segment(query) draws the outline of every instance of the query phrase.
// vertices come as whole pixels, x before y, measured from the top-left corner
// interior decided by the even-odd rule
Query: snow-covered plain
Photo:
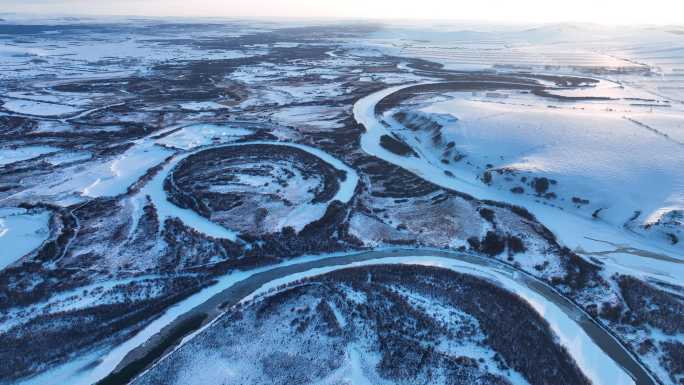
[[[92,197],[115,196],[123,193],[134,183],[151,168],[161,163],[174,152],[149,141],[136,144],[124,153],[109,162],[102,165],[101,172],[95,180],[81,190],[81,194],[85,196]]]
[[[201,123],[187,126],[162,138],[157,140],[157,143],[181,149],[188,150],[198,147],[205,146],[212,144],[220,144],[230,142],[252,133],[249,129],[228,124]]]
[[[35,158],[42,155],[53,153],[60,151],[59,148],[48,146],[25,146],[27,147],[9,148],[0,148],[0,167],[6,165],[21,161]]]
[[[208,111],[224,109],[227,107],[219,103],[213,102],[187,102],[180,104],[181,108],[186,110],[197,111]]]
[[[13,263],[42,244],[49,236],[48,224],[50,216],[49,212],[45,211],[34,213],[28,212],[24,209],[0,208],[0,270]]]
[[[20,114],[41,116],[48,117],[61,117],[71,115],[80,112],[81,108],[68,105],[31,100],[15,99],[11,99],[7,100],[4,100],[1,107],[8,111]]]
[[[627,270],[638,276],[652,275],[677,285],[684,274],[684,265],[677,257],[679,253],[676,248],[626,231],[621,224],[616,225],[609,222],[592,220],[591,213],[585,214],[560,209],[535,199],[492,188],[483,183],[472,170],[445,165],[427,156],[419,158],[399,156],[380,146],[380,137],[395,131],[403,131],[403,127],[387,128],[375,115],[375,106],[382,98],[408,86],[406,85],[390,87],[361,99],[354,107],[354,115],[357,121],[365,126],[367,131],[361,138],[361,145],[365,152],[400,166],[423,178],[441,186],[470,194],[478,198],[509,202],[527,208],[546,226],[550,228],[558,237],[561,243],[579,252],[606,252],[598,257],[621,271]],[[608,241],[615,245],[628,245],[638,250],[645,250],[656,256],[666,254],[670,257],[658,258],[630,254],[610,245],[596,240]],[[490,157],[490,161],[497,161],[498,151]],[[672,177],[679,178],[674,169],[670,169]],[[497,146],[488,150],[503,150],[504,146]],[[453,176],[444,174],[445,170],[451,171]],[[487,135],[476,130],[475,135]],[[573,160],[574,154],[569,153],[569,160]],[[533,124],[530,129],[534,131],[538,127]],[[499,136],[503,141],[507,138]]]
[[[572,209],[572,196],[590,200],[585,210],[601,210],[601,218],[616,226],[627,222],[637,210],[642,213],[641,222],[663,207],[684,208],[684,152],[680,145],[624,119],[622,114],[555,108],[538,105],[530,106],[516,105],[473,98],[466,94],[457,94],[452,100],[432,103],[419,111],[429,114],[446,114],[455,118],[443,130],[443,141],[456,143],[454,148],[465,154],[470,162],[483,168],[490,163],[493,169],[512,170],[524,176],[546,177],[558,181],[558,195],[566,201],[552,203]],[[429,141],[424,141],[420,152],[434,162],[440,154],[429,146]],[[466,167],[456,163],[453,168]],[[509,189],[521,183],[513,182]]]

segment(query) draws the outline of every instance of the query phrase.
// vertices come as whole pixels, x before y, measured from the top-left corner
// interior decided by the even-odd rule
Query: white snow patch
[[[215,110],[226,109],[226,106],[216,102],[209,101],[207,102],[188,102],[180,104],[181,108],[186,110],[197,111],[211,111]]]
[[[47,158],[46,161],[51,164],[57,166],[62,164],[75,162],[87,160],[92,158],[92,154],[88,152],[64,152],[66,153],[61,153],[53,155]]]
[[[81,107],[55,103],[50,103],[33,100],[15,99],[5,99],[3,102],[2,107],[9,111],[20,114],[40,116],[47,117],[72,115],[82,110]]]
[[[4,208],[0,208],[0,270],[13,263],[39,246],[48,238],[49,233],[48,228],[48,224],[50,216],[49,212],[29,213],[24,209]]]
[[[92,197],[115,196],[123,193],[151,168],[163,162],[163,160],[172,154],[172,151],[163,147],[159,146],[152,142],[142,142],[135,145],[121,155],[101,167],[100,173],[95,180],[81,190],[82,195]]]
[[[206,124],[195,124],[181,128],[180,130],[158,140],[157,143],[186,150],[217,143],[226,143],[231,142],[244,136],[252,134],[252,130],[227,124]]]
[[[58,148],[49,146],[25,146],[27,147],[9,148],[0,148],[0,166],[31,159],[47,154],[62,151]]]

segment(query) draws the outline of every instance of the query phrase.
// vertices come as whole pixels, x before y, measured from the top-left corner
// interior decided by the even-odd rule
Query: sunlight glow
[[[414,1],[400,0],[248,0],[117,0],[3,0],[3,12],[12,12],[105,14],[112,15],[248,17],[279,18],[319,18],[410,19],[468,20],[514,23],[531,22],[587,22],[607,24],[684,24],[684,2],[680,0],[652,0],[644,3],[629,0],[584,0],[562,1],[536,0],[489,0],[467,1],[429,0]]]

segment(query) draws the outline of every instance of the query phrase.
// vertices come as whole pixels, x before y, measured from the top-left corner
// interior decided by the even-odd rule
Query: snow
[[[318,385],[341,384],[366,385],[389,384],[392,382],[382,380],[375,374],[372,380],[368,378],[366,373],[371,371],[369,360],[370,352],[361,351],[362,347],[352,346],[347,347],[345,354],[344,361],[339,368],[325,378],[315,383]]]
[[[558,335],[561,342],[568,350],[588,376],[598,385],[603,384],[617,385],[633,383],[629,377],[593,343],[571,316],[572,309],[564,309],[546,300],[525,285],[516,281],[520,278],[519,274],[500,264],[486,266],[453,259],[421,255],[417,256],[380,258],[312,269],[273,280],[260,287],[242,300],[244,302],[269,293],[281,285],[291,283],[301,279],[327,273],[338,269],[363,266],[399,263],[441,267],[495,281],[524,298],[549,322],[553,331]],[[84,385],[96,382],[111,372],[124,357],[129,352],[142,344],[179,316],[203,303],[216,294],[251,276],[277,268],[347,255],[343,252],[333,254],[303,256],[274,265],[262,267],[248,271],[235,271],[218,278],[215,284],[205,288],[169,308],[155,320],[130,339],[101,356],[97,365],[85,370],[77,370],[73,363],[69,363],[20,383],[24,384],[45,384],[54,370],[63,373],[70,368],[69,383],[75,385]],[[218,318],[192,334],[197,335],[217,322]],[[364,298],[357,299],[363,303]],[[191,339],[185,338],[184,343]]]
[[[434,266],[472,275],[495,282],[504,288],[519,295],[533,307],[549,324],[552,330],[558,338],[561,345],[565,347],[586,376],[596,385],[623,385],[634,384],[632,378],[615,362],[601,350],[596,345],[572,316],[573,309],[564,309],[560,306],[548,301],[540,294],[518,280],[516,273],[502,267],[489,266],[489,268],[463,261],[437,257],[423,257],[403,257],[381,258],[348,264],[343,268],[388,264],[406,264],[426,266]],[[313,269],[304,272],[292,274],[269,282],[244,298],[241,302],[246,302],[275,290],[278,286],[290,284],[299,280],[323,274],[340,269],[340,265]]]
[[[14,91],[6,93],[5,96],[14,99],[22,99],[40,102],[54,103],[67,105],[77,107],[84,107],[92,103],[92,98],[97,97],[104,96],[104,94],[93,92],[86,93],[84,92],[72,92],[66,93],[53,90],[41,90],[37,91]]]
[[[53,369],[30,378],[19,382],[18,384],[31,385],[41,385],[68,384],[72,384],[71,380],[73,379],[75,374],[89,370],[93,365],[97,364],[98,360],[105,352],[102,350],[97,350],[83,356],[75,358],[70,361],[66,364],[57,367]],[[90,385],[94,384],[94,380],[93,382],[80,382],[79,385]],[[73,385],[77,385],[75,382]]]
[[[492,350],[488,348],[485,342],[486,338],[484,334],[480,332],[471,337],[465,337],[457,341],[450,340],[446,341],[442,341],[434,347],[437,352],[443,352],[452,357],[464,356],[478,360],[483,360],[489,367],[490,371],[508,378],[515,385],[529,384],[520,373],[515,370],[511,369],[504,372],[492,361]],[[479,323],[476,318],[464,312],[442,302],[435,301],[418,293],[404,289],[402,286],[391,288],[401,295],[417,310],[425,313],[431,318],[437,321],[446,328],[451,329],[455,329],[456,334],[460,326],[465,324],[476,325],[480,331]]]
[[[3,64],[0,68],[0,79],[33,79],[46,74],[46,68],[61,79],[68,78],[104,76],[109,78],[143,73],[156,63],[167,61],[213,60],[245,58],[266,53],[267,49],[205,49],[192,44],[170,44],[162,40],[176,38],[176,35],[150,30],[142,25],[150,21],[135,21],[120,19],[115,22],[137,29],[115,34],[105,30],[99,30],[96,25],[92,33],[64,34],[57,29],[41,35],[33,35],[20,40],[9,37],[6,44],[0,45],[0,58]],[[195,39],[229,38],[247,33],[247,29],[231,27],[224,29],[217,25],[217,29],[212,31],[201,29],[197,32],[189,28],[183,31],[183,37],[188,40]],[[45,20],[52,25],[56,20]]]
[[[301,130],[301,126],[313,126],[317,128],[324,128],[328,129],[343,128],[343,123],[339,121],[343,116],[343,110],[324,106],[298,106],[296,107],[288,107],[280,109],[272,114],[272,119],[282,124],[294,126]]]
[[[361,139],[361,146],[365,152],[399,166],[437,185],[463,192],[479,199],[502,201],[525,207],[532,213],[559,238],[560,243],[574,249],[588,251],[605,251],[615,249],[596,242],[589,238],[604,240],[660,255],[666,254],[677,260],[681,252],[674,248],[625,230],[622,226],[603,221],[593,220],[590,213],[563,211],[529,198],[492,188],[475,179],[472,171],[446,167],[439,162],[431,162],[422,157],[418,159],[399,156],[379,146],[381,136],[389,133],[387,128],[376,119],[374,107],[379,100],[408,85],[391,87],[365,97],[354,105],[354,117],[367,128]],[[657,144],[660,153],[664,148],[670,151],[664,154],[649,153],[647,149],[639,149],[637,154],[642,154],[645,158],[632,161],[637,170],[624,170],[617,160],[623,153],[604,157],[618,169],[617,180],[624,180],[631,175],[636,177],[650,189],[657,190],[658,186],[652,182],[651,177],[670,182],[672,187],[679,184],[682,176],[676,165],[682,155],[678,148],[675,152],[666,141],[647,136],[643,133],[629,131],[638,139],[646,138],[646,143]],[[629,258],[620,258],[620,269],[628,269],[631,274],[638,276],[655,276],[660,279],[678,285],[684,276],[684,263],[629,254]],[[521,133],[516,136],[518,141],[510,141],[513,145],[518,144],[519,152],[527,141],[535,141],[535,136],[544,134],[537,124],[526,123],[525,127],[505,126],[512,131],[525,130],[533,138],[525,138]],[[629,138],[622,143],[607,132],[599,131],[599,138],[608,140],[608,144],[625,151],[634,148],[633,138]],[[528,148],[546,154],[544,150],[548,145],[563,148],[563,143],[556,143],[553,139],[554,132],[547,132],[549,143],[542,143],[541,149]],[[508,132],[500,127],[495,149],[503,152],[507,147],[500,144],[499,140],[507,140]],[[493,136],[474,129],[466,131],[468,135],[494,140]],[[610,265],[618,254],[595,256]],[[544,159],[534,158],[535,163],[530,162],[528,166],[556,167],[540,162]],[[568,153],[564,163],[583,160],[575,154]],[[645,166],[639,166],[640,161],[653,167],[659,172],[651,176]],[[650,163],[650,156],[667,161],[665,166]],[[596,145],[590,143],[590,136],[578,142],[587,144],[593,149]],[[588,166],[605,173],[601,166],[583,162]],[[600,118],[599,123],[615,123],[610,118]],[[480,115],[471,115],[472,119],[488,116],[480,111]],[[454,173],[453,177],[443,174],[446,169]],[[662,192],[655,191],[656,196],[664,200]],[[640,194],[639,188],[633,186],[635,193]],[[591,122],[584,122],[588,131]],[[536,111],[534,115],[543,116],[542,112]],[[629,202],[632,197],[621,197]],[[569,138],[575,143],[580,139]]]
[[[56,154],[49,157],[45,160],[49,163],[56,166],[69,163],[83,161],[88,160],[92,158],[92,154],[88,152],[65,152]]]
[[[300,103],[309,102],[313,102],[322,97],[332,97],[344,95],[347,91],[347,89],[343,87],[343,83],[337,83],[332,82],[324,84],[313,84],[291,85],[276,85],[269,87],[273,91],[282,93],[288,96],[288,100],[292,101],[296,101]]]
[[[163,162],[173,152],[150,141],[135,144],[121,155],[101,166],[97,178],[81,190],[82,195],[94,198],[96,197],[115,196],[126,192],[128,188],[147,172],[147,170]]]
[[[61,372],[71,385],[89,385],[97,382],[110,373],[129,352],[146,342],[149,338],[156,334],[178,317],[205,302],[216,294],[253,275],[276,268],[328,258],[332,255],[321,255],[317,256],[306,256],[294,259],[274,265],[259,268],[248,271],[236,271],[220,277],[214,285],[205,288],[168,308],[157,318],[128,340],[100,356],[96,365],[84,370],[73,363],[66,364],[20,383],[24,385],[42,385],[50,382],[53,372]]]
[[[127,285],[132,283],[148,281],[162,278],[162,276],[156,275],[144,275],[139,277],[120,279],[115,279],[94,283],[74,289],[54,294],[45,301],[26,307],[20,307],[8,309],[3,315],[7,317],[7,321],[0,323],[0,334],[19,324],[27,322],[34,317],[39,316],[88,308],[94,306],[118,302],[122,302],[121,292],[111,291],[118,285]],[[154,291],[160,288],[155,286],[150,286],[148,291],[144,291],[145,295],[154,295]]]
[[[226,106],[219,103],[213,102],[188,102],[180,104],[181,108],[186,110],[197,111],[211,111],[215,110],[226,109]]]
[[[180,156],[178,156],[168,163],[141,189],[140,194],[143,196],[148,195],[155,206],[160,223],[164,223],[167,218],[178,218],[186,225],[210,237],[237,240],[237,233],[213,222],[192,210],[181,208],[170,202],[167,198],[166,193],[163,187],[164,181],[168,175],[177,164],[191,154],[190,153]]]
[[[2,101],[1,107],[11,112],[27,115],[32,115],[46,117],[59,117],[71,115],[79,112],[83,109],[80,107],[67,105],[63,104],[42,102],[41,101],[18,99],[6,99]]]
[[[647,328],[644,330],[638,330],[630,340],[635,346],[648,338],[652,339],[655,346],[659,346],[661,342],[671,341],[677,341],[681,342],[684,338],[684,334],[680,334],[668,335],[657,329],[653,328]],[[649,367],[653,369],[658,378],[665,379],[669,379],[670,375],[660,362],[661,355],[659,355],[657,351],[652,351],[642,356],[642,359]]]
[[[92,198],[118,196],[127,192],[129,187],[139,180],[149,169],[158,165],[176,151],[157,144],[152,138],[159,134],[174,130],[177,126],[171,126],[161,131],[157,131],[145,137],[131,142],[132,146],[121,154],[108,158],[94,159],[90,162],[81,162],[91,158],[91,154],[84,151],[62,152],[46,159],[48,163],[62,167],[55,170],[51,176],[50,180],[39,182],[12,197],[25,200],[40,199],[63,205],[67,205],[82,202],[84,197]],[[30,147],[31,157],[45,153],[49,153],[63,150],[44,146]],[[0,150],[0,160],[3,156],[7,150]],[[13,150],[9,150],[10,154],[14,156]]]
[[[609,214],[615,226],[624,223],[638,210],[648,216],[664,205],[681,204],[684,208],[684,174],[680,172],[684,164],[684,151],[676,144],[626,121],[618,114],[601,114],[592,111],[553,109],[485,102],[459,95],[456,99],[437,103],[424,108],[422,112],[453,115],[459,120],[445,127],[443,138],[446,142],[454,141],[457,149],[468,155],[469,161],[481,165],[492,163],[497,168],[531,172],[557,180],[560,188],[576,196],[590,199],[592,211],[603,207],[602,218]]]
[[[50,164],[63,166],[55,170],[49,180],[37,180],[28,188],[14,195],[13,199],[32,200],[38,199],[65,206],[84,201],[84,197],[95,198],[99,197],[116,196],[126,193],[129,187],[140,179],[149,169],[163,162],[173,151],[148,141],[140,140],[122,154],[108,159],[99,159],[86,162],[81,161],[91,158],[90,154],[83,152],[71,152],[58,154],[45,160]]]
[[[337,307],[334,302],[330,301],[327,302],[331,309],[335,317],[338,324],[343,328],[347,325],[347,321],[346,320]]]
[[[626,87],[617,82],[603,79],[599,79],[599,82],[590,86],[575,88],[558,89],[549,91],[549,94],[568,97],[600,97],[617,98],[653,99],[654,95],[645,91],[631,87]]]
[[[49,237],[48,225],[50,214],[46,211],[35,213],[30,213],[24,209],[4,208],[0,208],[0,270],[10,265],[42,244]]]
[[[665,111],[661,110],[653,110],[645,112],[634,112],[626,115],[627,117],[645,125],[665,135],[675,142],[684,145],[684,113],[673,111]]]
[[[327,205],[323,204],[304,204],[287,214],[287,216],[283,217],[278,221],[277,228],[283,228],[287,226],[293,227],[296,231],[300,231],[308,224],[321,218],[325,213]]]
[[[501,68],[544,69],[548,66],[558,67],[568,71],[576,70],[579,66],[592,68],[602,66],[611,68],[632,67],[637,65],[619,57],[612,55],[594,47],[595,42],[609,41],[614,46],[617,41],[622,42],[635,41],[635,35],[631,35],[636,29],[625,29],[618,32],[602,27],[583,25],[579,26],[549,25],[538,27],[534,25],[512,25],[504,26],[481,23],[461,23],[437,26],[428,24],[392,26],[377,33],[370,41],[377,50],[389,55],[408,57],[417,57],[442,64],[449,70],[481,70],[496,67]],[[622,40],[626,35],[630,40]]]
[[[371,381],[370,381],[365,377],[363,368],[362,359],[363,355],[356,349],[352,348],[347,351],[350,367],[350,372],[349,378],[352,384],[359,385],[372,385]]]
[[[61,149],[49,146],[25,146],[27,147],[9,148],[0,148],[0,167],[6,165],[21,161],[32,159],[43,155],[60,151]]]
[[[217,143],[225,143],[234,141],[244,136],[250,135],[254,131],[230,124],[217,124],[203,123],[186,126],[175,132],[157,140],[157,143],[168,146],[186,150]]]
[[[289,143],[269,143],[272,144],[276,144],[290,146],[306,151],[313,155],[318,157],[333,167],[346,173],[346,179],[340,183],[339,189],[333,199],[345,203],[349,202],[353,196],[359,180],[358,175],[355,170],[347,165],[343,162],[320,149],[304,145]],[[265,144],[269,142],[261,142]]]
[[[141,189],[141,194],[150,196],[162,223],[167,218],[176,217],[189,226],[206,235],[217,238],[224,238],[233,240],[237,239],[237,233],[211,221],[192,210],[181,208],[168,201],[162,184],[167,176],[179,162],[191,155],[204,149],[200,149],[177,156],[163,167],[161,171],[156,174],[154,178]],[[346,179],[340,183],[340,187],[332,200],[338,200],[344,203],[348,202],[352,198],[358,182],[358,175],[355,170],[320,149],[293,143],[256,141],[230,144],[224,146],[236,146],[260,144],[288,146],[300,149],[318,157],[335,168],[346,172]],[[301,229],[307,224],[323,216],[328,204],[314,204],[308,203],[302,205],[285,217],[281,218],[281,224],[291,225],[297,229]]]

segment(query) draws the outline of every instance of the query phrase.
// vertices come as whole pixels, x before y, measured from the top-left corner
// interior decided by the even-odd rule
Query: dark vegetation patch
[[[402,156],[411,156],[418,157],[414,150],[408,145],[392,136],[388,135],[383,135],[380,139],[380,145],[384,148],[393,153]]]
[[[589,262],[566,247],[559,247],[558,254],[560,255],[561,261],[565,274],[562,278],[552,278],[551,282],[556,286],[560,286],[561,290],[566,290],[572,293],[576,293],[584,289],[602,286],[606,288],[607,284],[600,274],[601,267],[595,264]]]
[[[244,174],[271,178],[272,183],[276,183],[286,189],[295,175],[288,167],[295,169],[301,173],[304,178],[319,178],[323,182],[312,192],[313,196],[311,203],[325,203],[332,199],[339,189],[340,182],[346,178],[345,174],[317,157],[303,150],[292,147],[277,145],[256,144],[252,145],[222,147],[203,151],[192,155],[180,162],[164,182],[164,188],[169,194],[170,200],[181,207],[191,209],[210,219],[215,212],[229,211],[244,204],[249,196],[260,193],[258,189],[228,192],[213,192],[209,189],[215,185],[239,184],[239,175]],[[273,175],[274,169],[268,162],[278,162],[283,164],[287,175]],[[273,196],[265,196],[265,199],[280,199]]]
[[[400,111],[393,115],[393,118],[401,124],[412,131],[423,131],[432,132],[434,136],[440,134],[443,126],[426,116]],[[447,143],[447,148],[450,148],[448,144]]]
[[[537,79],[554,82],[557,87],[571,87],[590,86],[598,83],[599,81],[597,79],[585,77],[577,76],[550,75],[537,74],[533,74],[532,77]]]
[[[525,191],[523,187],[517,186],[515,187],[510,189],[511,192],[515,194],[523,194]]]
[[[535,177],[531,182],[532,186],[537,194],[540,195],[546,193],[550,185],[550,180],[544,177],[538,178]]]
[[[480,241],[480,247],[479,251],[487,255],[491,256],[495,256],[501,254],[505,249],[506,244],[505,237],[493,231],[488,231],[484,238]]]
[[[542,88],[536,88],[532,90],[533,95],[534,94],[541,97],[548,98],[560,101],[571,101],[575,102],[580,101],[609,101],[614,99],[609,97],[591,96],[567,96],[555,94],[551,93],[554,91],[548,89]]]
[[[673,294],[656,288],[640,280],[630,276],[622,275],[615,278],[619,286],[627,308],[622,315],[621,322],[631,324],[636,326],[643,325],[648,325],[662,330],[665,334],[672,335],[684,333],[684,301],[684,297]]]
[[[103,343],[115,343],[131,336],[134,331],[152,320],[164,309],[200,289],[202,285],[195,279],[180,278],[166,282],[160,282],[163,294],[159,297],[140,300],[130,298],[121,303],[98,305],[94,307],[39,316],[26,323],[17,326],[0,335],[0,359],[7,364],[0,366],[0,378],[17,379],[45,369],[45,368],[65,361],[74,354],[83,353]],[[42,341],[39,345],[26,341]],[[122,295],[127,296],[126,290],[122,290]]]
[[[498,233],[495,231],[489,231],[481,240],[476,237],[472,237],[467,240],[472,249],[492,257],[502,254],[508,248],[508,255],[512,255],[525,252],[526,248],[524,242],[520,237],[509,234],[505,235]]]
[[[590,203],[590,201],[586,199],[584,199],[577,197],[572,197],[572,202],[577,205],[586,205]]]
[[[306,225],[298,234],[292,228],[286,227],[279,233],[267,234],[256,237],[243,234],[242,238],[248,242],[253,242],[251,248],[245,251],[245,258],[289,258],[311,253],[328,253],[344,251],[354,248],[362,248],[362,244],[359,240],[349,233],[349,225],[346,221],[349,211],[348,206],[334,200],[327,209],[323,217]]]
[[[482,218],[483,218],[494,225],[495,214],[493,210],[485,207],[481,207],[478,211]]]
[[[668,371],[673,382],[681,384],[684,383],[684,344],[678,341],[667,341],[661,343],[660,346],[664,353],[660,360],[661,365]]]
[[[510,235],[508,235],[506,241],[507,239],[507,245],[508,249],[511,254],[516,254],[525,252],[526,250],[524,243],[521,238],[516,236]]]
[[[0,35],[39,35],[42,37],[49,36],[48,32],[52,33],[57,32],[61,34],[90,33],[94,32],[101,33],[112,32],[116,31],[116,26],[105,24],[63,24],[59,25],[51,24],[0,24]]]
[[[485,171],[482,175],[482,181],[487,185],[491,185],[492,181],[492,173],[489,171]]]
[[[375,113],[381,115],[393,108],[397,107],[404,101],[412,98],[418,95],[429,93],[437,93],[471,91],[523,90],[532,90],[538,87],[536,82],[513,76],[482,73],[460,73],[451,75],[449,80],[444,82],[431,84],[423,84],[408,87],[387,96],[378,103],[375,108]]]
[[[485,281],[472,276],[432,267],[390,265],[340,270],[315,279],[325,282],[341,282],[365,293],[369,300],[366,304],[359,305],[359,312],[363,318],[373,320],[378,324],[375,328],[378,334],[381,362],[378,368],[385,378],[413,378],[424,372],[429,365],[439,361],[440,357],[428,348],[423,348],[414,340],[438,342],[443,331],[437,324],[399,296],[385,289],[386,285],[399,285],[403,288],[451,305],[475,317],[485,336],[485,343],[500,355],[501,364],[519,371],[531,384],[589,384],[589,380],[582,374],[565,349],[556,344],[555,338],[548,325],[530,306],[516,295]],[[461,360],[460,365],[475,365],[471,360]]]
[[[415,175],[404,169],[380,159],[372,157],[363,157],[354,163],[353,166],[369,178],[372,185],[371,195],[378,197],[405,198],[423,197],[441,190],[439,187]]]
[[[666,233],[666,235],[669,239],[671,244],[674,245],[678,244],[679,242],[679,237],[673,233]]]
[[[55,262],[66,253],[66,249],[69,243],[76,235],[76,231],[78,219],[72,210],[65,208],[47,204],[25,204],[19,205],[27,210],[36,209],[46,209],[52,211],[53,214],[50,219],[52,231],[48,239],[40,247],[37,251],[34,260],[41,262]]]

